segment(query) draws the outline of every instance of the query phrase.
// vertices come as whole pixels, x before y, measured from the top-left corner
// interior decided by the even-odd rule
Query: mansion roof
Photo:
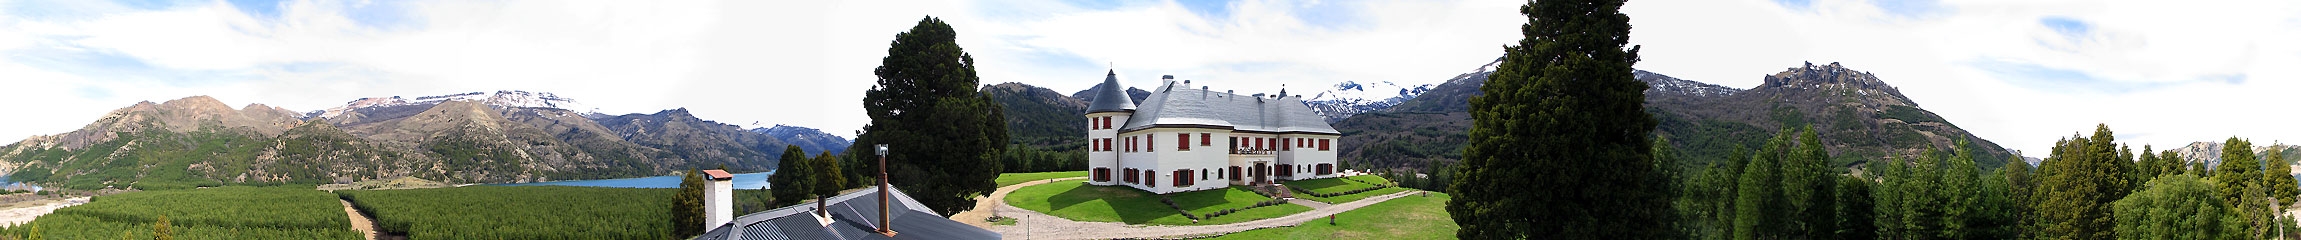
[[[1329,125],[1296,96],[1266,97],[1260,94],[1250,95],[1240,95],[1227,92],[1215,92],[1204,88],[1194,89],[1171,82],[1157,88],[1149,95],[1121,128],[1122,132],[1136,131],[1157,127],[1186,127],[1227,128],[1238,131],[1275,133],[1314,134],[1339,135],[1338,131]],[[1116,89],[1116,81],[1106,81],[1106,86],[1098,86],[1104,89]],[[1103,99],[1127,99],[1123,94],[1116,97],[1098,97],[1098,106]]]

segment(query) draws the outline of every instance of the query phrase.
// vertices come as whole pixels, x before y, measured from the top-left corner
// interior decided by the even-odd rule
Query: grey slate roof
[[[1298,133],[1339,135],[1338,131],[1329,125],[1297,97],[1289,96],[1274,98],[1212,91],[1204,88],[1196,89],[1181,87],[1173,83],[1151,89],[1152,94],[1144,100],[1140,109],[1119,129],[1123,132],[1135,131],[1162,126],[1186,126],[1229,127],[1234,130],[1279,133]]]
[[[878,216],[878,190],[858,191],[826,199],[831,204],[825,207],[831,214],[834,222],[827,226],[822,225],[811,214],[815,205],[808,203],[741,216],[728,224],[717,227],[695,238],[715,240],[736,239],[964,239],[1002,239],[1000,234],[944,218],[891,186],[889,201],[896,204],[890,207],[889,214],[896,236],[889,237],[875,232]]]
[[[1092,90],[1095,98],[1085,113],[1111,112],[1118,111],[1131,111],[1136,110],[1136,105],[1127,94],[1125,88],[1121,87],[1115,77],[1115,69],[1107,75],[1105,81],[1097,86]]]

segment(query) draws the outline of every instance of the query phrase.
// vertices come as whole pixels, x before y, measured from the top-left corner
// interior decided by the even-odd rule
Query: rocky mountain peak
[[[1820,94],[1851,95],[1867,103],[1875,104],[1916,106],[1915,103],[1899,92],[1898,88],[1889,85],[1869,72],[1858,71],[1845,67],[1841,64],[1834,62],[1824,65],[1815,65],[1807,61],[1802,67],[1789,68],[1781,72],[1765,76],[1764,84],[1751,89],[1761,91],[1794,91],[1811,92]]]

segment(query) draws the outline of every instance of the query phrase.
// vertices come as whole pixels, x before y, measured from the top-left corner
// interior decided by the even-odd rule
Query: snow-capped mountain
[[[799,146],[804,151],[810,153],[821,153],[826,152],[837,154],[842,152],[851,145],[852,141],[836,135],[829,134],[817,129],[804,127],[783,125],[777,124],[772,127],[762,128],[753,128],[748,131],[768,135],[786,143]]]
[[[1354,81],[1346,81],[1336,84],[1327,90],[1305,98],[1304,102],[1311,107],[1314,112],[1324,117],[1328,123],[1334,123],[1358,114],[1387,109],[1417,97],[1448,81],[1460,80],[1470,76],[1481,76],[1492,71],[1500,62],[1499,57],[1496,61],[1483,65],[1471,72],[1463,74],[1452,79],[1425,83],[1407,83],[1388,81],[1361,83]]]
[[[1389,81],[1362,83],[1354,81],[1343,81],[1324,91],[1305,98],[1304,102],[1311,107],[1313,111],[1324,117],[1327,122],[1332,123],[1357,114],[1385,109],[1406,101],[1431,89],[1435,84],[1429,83],[1417,84],[1409,83],[1405,84]]]
[[[417,105],[429,105],[449,101],[471,101],[493,106],[517,108],[552,108],[583,112],[596,112],[596,108],[582,105],[572,99],[558,96],[552,93],[509,90],[502,90],[491,93],[481,92],[462,93],[437,96],[426,96],[409,99],[398,96],[363,98],[348,102],[344,105],[314,112],[308,114],[307,118],[331,118],[349,111],[363,108]]]

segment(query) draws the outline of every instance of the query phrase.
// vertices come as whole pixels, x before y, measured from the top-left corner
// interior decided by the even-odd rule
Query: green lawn
[[[1087,171],[1069,171],[1065,172],[1049,172],[1027,173],[1004,173],[999,175],[995,181],[999,187],[1004,187],[1031,181],[1049,179],[1087,176]]]
[[[1288,186],[1304,188],[1319,193],[1335,193],[1372,187],[1377,185],[1359,182],[1380,183],[1390,183],[1387,179],[1373,175],[1348,176],[1347,178],[1360,181],[1351,181],[1340,178],[1332,178],[1295,181],[1283,183]],[[1407,189],[1396,187],[1390,187],[1382,189],[1328,198],[1317,197],[1307,193],[1298,192],[1293,196],[1303,199],[1334,204],[1346,203],[1371,197],[1406,191]]]
[[[1430,193],[1429,197],[1414,195],[1397,198],[1339,214],[1335,218],[1336,224],[1330,226],[1324,218],[1304,222],[1300,226],[1260,229],[1219,236],[1212,239],[1453,239],[1458,228],[1444,208],[1451,196],[1441,193]]]
[[[1308,207],[1286,204],[1250,209],[1195,223],[1161,202],[1159,196],[1145,191],[1121,186],[1096,186],[1084,184],[1084,180],[1070,180],[1021,188],[1006,196],[1005,201],[1011,205],[1077,221],[1108,222],[1121,222],[1129,224],[1176,225],[1214,225],[1249,221],[1283,216],[1312,210]],[[1232,208],[1243,208],[1268,199],[1240,187],[1188,192],[1168,194],[1177,204],[1196,215]]]

